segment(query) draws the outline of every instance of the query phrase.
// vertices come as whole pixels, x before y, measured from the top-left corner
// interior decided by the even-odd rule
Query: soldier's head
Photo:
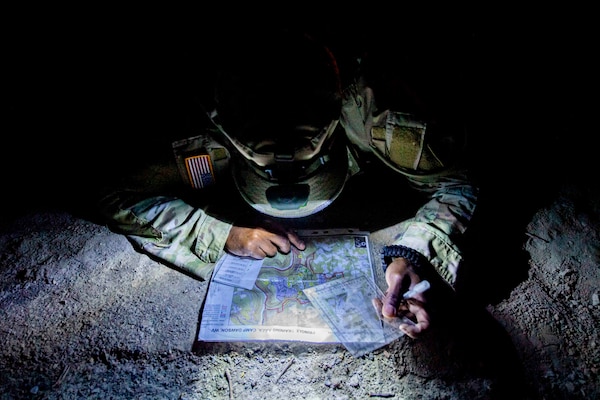
[[[243,197],[258,211],[275,217],[292,218],[307,216],[323,209],[339,195],[347,178],[348,164],[345,136],[339,121],[342,103],[341,82],[336,60],[328,48],[308,35],[285,31],[250,35],[236,44],[234,48],[226,49],[221,59],[215,93],[216,109],[213,118],[232,150],[234,179]]]

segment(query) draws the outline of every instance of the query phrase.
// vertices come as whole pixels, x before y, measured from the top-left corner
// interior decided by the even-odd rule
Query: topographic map
[[[335,343],[339,340],[317,308],[313,306],[303,291],[341,278],[363,277],[374,283],[373,267],[368,233],[355,231],[337,230],[330,232],[298,232],[306,242],[306,250],[300,251],[294,248],[291,252],[262,260],[245,259],[227,254],[218,261],[208,291],[202,315],[198,339],[202,341],[241,341],[284,340],[329,343]]]

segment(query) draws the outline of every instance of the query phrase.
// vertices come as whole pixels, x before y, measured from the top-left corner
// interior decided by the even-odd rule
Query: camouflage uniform
[[[378,111],[371,89],[358,81],[345,91],[344,102],[340,122],[349,140],[352,157],[350,163],[350,176],[360,171],[360,159],[364,156],[377,158],[393,170],[404,176],[417,191],[427,194],[429,200],[419,208],[414,216],[398,225],[398,231],[393,244],[406,246],[415,250],[425,257],[448,283],[454,284],[462,255],[455,242],[458,236],[464,232],[474,212],[478,190],[468,179],[464,171],[453,166],[446,166],[446,162],[433,151],[434,145],[442,145],[441,150],[447,150],[455,142],[445,137],[432,138],[424,124],[405,114],[388,110]],[[112,229],[127,236],[141,251],[167,262],[201,279],[209,279],[215,263],[222,254],[232,223],[214,216],[201,207],[194,206],[178,197],[162,196],[138,197],[128,196],[126,192],[115,192],[102,199],[100,206]],[[451,156],[460,155],[460,150],[454,150],[439,153],[447,153]]]

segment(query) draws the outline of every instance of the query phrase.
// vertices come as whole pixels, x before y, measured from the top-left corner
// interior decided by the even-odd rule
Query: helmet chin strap
[[[210,120],[217,129],[236,149],[245,158],[261,168],[265,168],[276,163],[281,160],[282,155],[277,154],[273,152],[265,153],[256,152],[251,148],[238,140],[230,136],[216,120],[218,115],[216,109],[207,114]],[[323,132],[311,139],[309,144],[294,152],[292,155],[285,155],[288,161],[305,161],[310,160],[320,153],[325,142],[331,137],[340,120],[336,119],[331,121],[327,127]]]

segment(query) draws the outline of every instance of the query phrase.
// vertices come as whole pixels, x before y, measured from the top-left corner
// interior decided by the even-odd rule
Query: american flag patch
[[[212,185],[215,181],[212,163],[209,155],[199,155],[196,156],[185,158],[185,162],[190,182],[192,187],[197,189],[206,187]]]

